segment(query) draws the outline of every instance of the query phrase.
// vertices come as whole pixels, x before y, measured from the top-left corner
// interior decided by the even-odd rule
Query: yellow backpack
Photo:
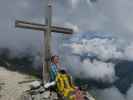
[[[68,98],[68,100],[75,100],[74,97],[74,93],[75,95],[74,90],[75,92],[75,87],[73,83],[72,84],[72,80],[71,77],[67,74],[63,74],[59,72],[59,74],[58,72],[56,78],[57,88],[58,92],[63,95],[63,96]]]

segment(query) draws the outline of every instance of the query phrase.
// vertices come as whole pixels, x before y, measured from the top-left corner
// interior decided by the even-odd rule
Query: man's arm
[[[61,64],[59,63],[56,64],[58,70],[62,69],[61,68]]]

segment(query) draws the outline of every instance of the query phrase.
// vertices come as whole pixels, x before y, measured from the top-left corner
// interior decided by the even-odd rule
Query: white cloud
[[[73,24],[69,22],[66,22],[65,25],[66,27],[71,28],[75,31],[74,32],[78,33],[80,29],[79,28],[78,26]]]
[[[70,8],[66,8],[66,12],[67,11],[71,12],[70,15],[64,17],[72,21],[70,22],[73,23],[79,26],[80,30],[81,31],[85,32],[87,31],[94,30],[92,31],[109,32],[114,33],[113,35],[118,37],[123,38],[127,40],[129,39],[132,40],[133,34],[132,35],[133,30],[132,26],[133,22],[132,19],[133,15],[132,13],[133,5],[132,7],[133,1],[129,0],[96,0],[96,2],[94,3],[91,2],[94,0],[69,0],[70,5],[73,5],[75,9],[73,10]]]
[[[79,39],[75,40],[76,41],[71,44],[65,46],[67,46],[71,48],[71,51],[67,52],[69,51],[64,52],[67,54],[69,62],[70,63],[73,65],[75,71],[76,69],[78,73],[72,73],[79,77],[89,78],[93,78],[94,79],[108,82],[112,82],[116,80],[117,78],[115,75],[115,64],[113,64],[114,62],[110,60],[118,59],[121,60],[132,60],[133,62],[133,52],[132,54],[133,47],[133,43],[132,43],[129,45],[125,45],[125,47],[122,43],[121,45],[121,41],[111,38],[99,38],[87,39],[87,34],[86,37],[82,38],[82,34],[81,37],[79,35]],[[95,60],[91,61],[90,62],[90,57],[92,56],[96,56]],[[82,61],[80,60],[80,56],[83,56],[84,60]],[[73,59],[76,59],[76,61],[75,63]],[[73,57],[71,56],[69,56],[69,55],[73,55]],[[109,61],[108,63],[105,61]],[[79,75],[83,74],[82,75],[82,76]],[[87,56],[88,58],[85,57]]]
[[[115,75],[115,71],[114,66],[116,66],[112,63],[107,63],[100,61],[94,60],[93,62],[88,59],[87,59],[82,62],[81,62],[79,57],[78,56],[74,56],[66,54],[65,57],[65,59],[66,57],[65,62],[67,62],[67,65],[65,66],[69,66],[68,69],[70,69],[73,75],[80,78],[93,79],[98,80],[103,82],[107,82],[111,83],[113,82],[118,78]]]
[[[115,75],[114,64],[110,63],[107,63],[95,60],[92,62],[89,60],[85,60],[82,62],[82,66],[80,70],[82,70],[84,75],[83,76],[83,77],[90,78],[103,81],[104,82],[114,82],[116,78]]]
[[[122,58],[123,56],[122,52],[118,51],[117,42],[116,45],[114,40],[104,39],[95,38],[95,39],[88,40],[86,39],[82,39],[81,38],[80,43],[74,43],[71,45],[72,51],[73,53],[78,54],[88,53],[92,52],[93,54],[97,55],[99,59],[106,60],[116,58],[114,59]]]
[[[110,62],[109,63],[105,62],[104,61],[105,60],[117,58],[121,58],[122,54],[121,52],[117,51],[117,47],[112,43],[115,43],[111,40],[105,39],[100,39],[96,38],[98,39],[86,40],[87,39],[82,39],[81,38],[80,43],[77,39],[78,43],[74,43],[69,47],[72,49],[72,53],[70,50],[70,55],[75,54],[75,55],[71,56],[67,55],[68,53],[68,51],[64,52],[66,53],[65,57],[68,56],[67,59],[70,64],[72,64],[72,66],[77,73],[74,73],[74,70],[73,73],[74,74],[78,77],[86,78],[90,78],[103,81],[106,82],[113,82],[115,81],[117,77],[115,75],[115,71],[114,66],[116,65]],[[90,53],[97,55],[98,58],[102,60],[103,61],[98,60],[89,61],[91,60],[88,58],[84,58],[86,59],[82,61],[81,62],[80,57],[76,56],[77,55],[82,55],[86,54],[87,57],[89,54]],[[81,75],[82,73],[82,77]]]

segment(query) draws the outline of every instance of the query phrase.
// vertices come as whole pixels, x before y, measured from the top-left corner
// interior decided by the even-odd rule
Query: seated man
[[[83,98],[81,94],[80,95],[80,91],[73,83],[71,77],[67,74],[65,70],[60,70],[57,75],[56,79],[57,89],[60,95],[61,94],[66,100],[83,100]],[[78,96],[78,99],[77,98]]]
[[[49,69],[50,69],[50,82],[55,81],[56,76],[58,71],[60,67],[59,60],[59,56],[55,55],[51,57],[51,65]]]

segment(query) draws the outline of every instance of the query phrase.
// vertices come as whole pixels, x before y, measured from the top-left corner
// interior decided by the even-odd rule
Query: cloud
[[[116,87],[106,88],[108,89],[98,90],[98,88],[95,92],[95,95],[97,100],[132,100],[133,96],[132,93],[133,95],[133,86],[130,86],[132,87],[128,90],[127,94],[124,95],[120,93],[118,89]]]
[[[115,68],[114,70],[115,64],[111,63],[112,62],[108,63],[96,60],[91,61],[90,59],[86,59],[82,62],[81,63],[80,57],[76,56],[71,56],[66,54],[65,57],[65,59],[66,57],[65,62],[67,62],[68,69],[70,69],[73,75],[79,78],[92,79],[99,81],[112,83],[113,82],[117,79],[116,75],[115,74]]]
[[[96,92],[96,99],[99,100],[128,100],[126,99],[125,99],[124,95],[121,94],[117,88],[113,87],[110,87],[112,88],[108,88],[103,90],[96,90],[97,94]]]
[[[108,39],[104,39],[96,38],[88,40],[87,39],[83,39],[81,38],[79,43],[78,39],[77,42],[71,43],[73,44],[68,45],[71,49],[71,50],[68,54],[68,51],[64,53],[66,53],[65,57],[68,56],[66,59],[67,59],[70,64],[72,64],[74,69],[72,70],[76,70],[77,73],[73,72],[74,75],[75,73],[75,76],[83,78],[89,78],[102,81],[105,82],[113,82],[115,81],[117,77],[115,75],[115,71],[114,66],[116,65],[111,62],[107,63],[106,60],[111,59],[121,58],[122,54],[122,53],[117,50],[117,46],[115,45],[114,44],[113,40]],[[100,59],[98,60],[96,59],[92,61],[90,60],[91,54],[94,55]],[[80,56],[81,56],[82,56],[85,58],[82,62],[80,59]],[[75,56],[77,55],[81,55],[79,56]],[[88,56],[87,57],[87,58],[84,57]],[[82,77],[81,75],[82,73]],[[73,56],[70,56],[71,55]]]
[[[95,60],[92,62],[89,60],[85,60],[82,62],[82,66],[80,70],[84,71],[81,73],[83,73],[83,77],[94,79],[103,81],[104,82],[110,82],[110,83],[115,81],[116,77],[115,76],[114,64],[112,63],[107,63]]]
[[[72,8],[76,8],[79,3],[80,0],[69,0],[70,5],[71,3]]]
[[[24,8],[24,9],[28,9],[29,5],[30,6],[28,1],[19,1],[21,2],[16,2],[18,6]]]
[[[54,1],[53,6],[53,24],[56,25],[65,26],[64,22],[65,23],[69,22],[69,26],[73,27],[76,31],[77,32],[86,32],[90,31],[105,32],[109,32],[113,34],[113,35],[126,40],[127,41],[132,40],[133,35],[132,32],[133,32],[132,25],[133,24],[132,19],[133,16],[132,11],[132,1],[130,0],[122,1],[124,0],[98,0],[94,3],[93,4],[91,0],[57,0],[59,1]],[[44,1],[42,0],[14,0],[8,1],[10,0],[3,0],[5,1],[0,1],[0,10],[1,14],[0,19],[0,38],[0,45],[3,45],[3,43],[6,45],[14,45],[19,47],[20,44],[23,44],[23,42],[26,41],[24,44],[27,43],[37,44],[39,45],[41,43],[42,39],[40,35],[40,32],[33,31],[29,31],[22,29],[15,29],[14,25],[15,19],[27,20],[32,21],[39,23],[44,23],[43,21],[45,13],[44,8]],[[72,5],[77,7],[74,7],[74,11],[72,8]]]
[[[73,74],[77,77],[83,78],[94,79],[100,81],[106,82],[110,82],[110,83],[114,82],[117,78],[115,74],[115,65],[118,61],[127,60],[133,61],[132,48],[133,50],[133,44],[132,42],[127,45],[126,43],[122,41],[117,38],[109,37],[105,37],[87,35],[78,35],[78,34],[74,36],[71,43],[64,45],[67,48],[69,48],[69,52],[68,50],[63,53],[63,54],[71,65],[72,65],[73,69],[70,70],[73,70]],[[77,70],[75,73],[74,70]],[[93,34],[92,32],[91,34]],[[82,73],[82,77],[81,75]]]
[[[105,61],[112,59],[130,60],[133,60],[133,55],[132,51],[133,47],[133,42],[126,43],[125,41],[121,41],[120,39],[116,38],[100,38],[100,36],[95,38],[89,39],[89,37],[88,38],[86,37],[90,35],[85,35],[87,36],[83,38],[81,38],[83,36],[81,34],[81,37],[79,35],[78,37],[79,39],[72,43],[73,44],[68,45],[71,49],[73,54],[83,55],[84,54],[93,54],[99,58],[100,60]],[[75,37],[71,40],[75,40],[76,39]],[[92,32],[91,34],[93,34]]]
[[[80,29],[79,29],[77,25],[73,25],[72,23],[68,22],[66,22],[65,25],[67,27],[73,29],[75,33],[78,33]]]
[[[76,6],[73,11],[70,6],[69,8],[62,8],[65,9],[65,15],[64,13],[65,20],[63,21],[68,21],[68,19],[72,23],[80,27],[80,31],[87,32],[85,31],[90,31],[107,32],[113,33],[113,35],[126,40],[130,39],[131,40],[133,36],[132,32],[132,23],[133,25],[132,19],[133,15],[131,9],[133,8],[132,3],[132,1],[128,0],[127,1],[119,0],[96,0],[95,4],[93,0],[69,0],[69,2],[75,6],[76,4]],[[60,17],[59,15],[58,17]],[[67,6],[67,3],[66,4]]]
[[[118,47],[117,43],[115,44],[116,41],[112,39],[105,39],[95,38],[93,39],[88,40],[86,39],[80,39],[80,42],[75,43],[71,44],[72,52],[75,54],[81,54],[88,53],[92,53],[98,56],[98,58],[103,60],[105,61],[109,59],[115,59],[119,58],[119,59],[123,57],[123,55],[121,51],[119,51],[117,45]]]

